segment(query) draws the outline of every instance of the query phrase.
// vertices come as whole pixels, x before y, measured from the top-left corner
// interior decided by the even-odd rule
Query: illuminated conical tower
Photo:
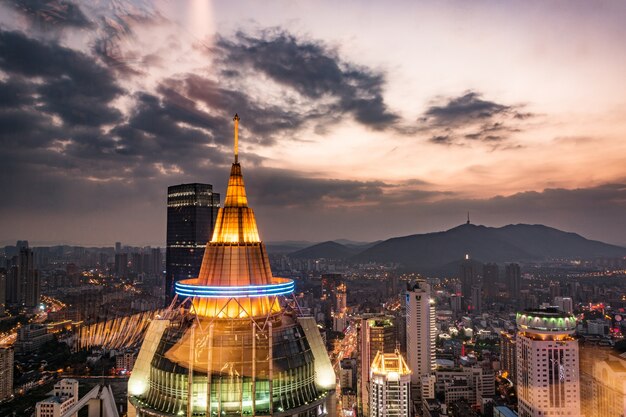
[[[129,382],[129,415],[148,416],[226,416],[231,415],[322,416],[326,414],[325,402],[327,391],[334,389],[335,376],[315,322],[312,318],[298,317],[297,310],[288,306],[286,297],[294,292],[294,283],[291,279],[273,277],[264,243],[260,239],[253,210],[248,205],[241,167],[238,160],[238,130],[239,116],[234,116],[235,151],[224,205],[219,211],[212,239],[207,243],[199,277],[176,282],[177,299],[165,316],[150,325]]]

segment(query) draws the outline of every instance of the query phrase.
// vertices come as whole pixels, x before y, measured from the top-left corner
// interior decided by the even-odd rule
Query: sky
[[[167,185],[192,182],[211,183],[215,191],[224,193],[232,158],[233,114],[240,115],[240,156],[249,197],[264,241],[348,239],[366,241],[444,230],[465,222],[468,211],[473,223],[497,227],[517,223],[544,224],[605,242],[626,245],[626,25],[626,2],[588,1],[341,1],[212,2],[204,0],[16,0],[0,2],[0,227],[0,243],[11,244],[21,238],[36,244],[112,245],[115,241],[131,244],[164,246]]]

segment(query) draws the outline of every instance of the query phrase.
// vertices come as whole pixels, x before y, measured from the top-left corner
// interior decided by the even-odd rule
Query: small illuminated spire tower
[[[234,116],[234,161],[231,168],[224,205],[219,210],[212,238],[207,244],[198,277],[175,282],[175,290],[178,298],[160,320],[155,320],[148,330],[129,382],[129,416],[225,416],[260,415],[317,417],[326,415],[326,393],[334,388],[335,375],[316,324],[312,318],[299,317],[297,309],[286,297],[294,292],[294,282],[290,279],[273,277],[265,247],[260,239],[254,213],[248,204],[238,152],[238,134],[239,116]]]

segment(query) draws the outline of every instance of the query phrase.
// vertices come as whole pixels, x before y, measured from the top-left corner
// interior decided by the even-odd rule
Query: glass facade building
[[[220,205],[220,194],[214,192],[211,184],[192,183],[190,184],[182,184],[168,187],[167,208],[167,233],[166,264],[166,288],[167,294],[170,299],[174,296],[174,285],[176,281],[198,276],[206,244],[211,239]]]

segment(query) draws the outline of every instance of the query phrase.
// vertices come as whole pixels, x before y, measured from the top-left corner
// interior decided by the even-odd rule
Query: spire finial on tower
[[[234,162],[238,164],[238,126],[240,118],[239,117],[237,113],[236,113],[233,119],[234,121]]]
[[[467,215],[467,223],[469,226],[470,222],[470,215],[468,210]]]

